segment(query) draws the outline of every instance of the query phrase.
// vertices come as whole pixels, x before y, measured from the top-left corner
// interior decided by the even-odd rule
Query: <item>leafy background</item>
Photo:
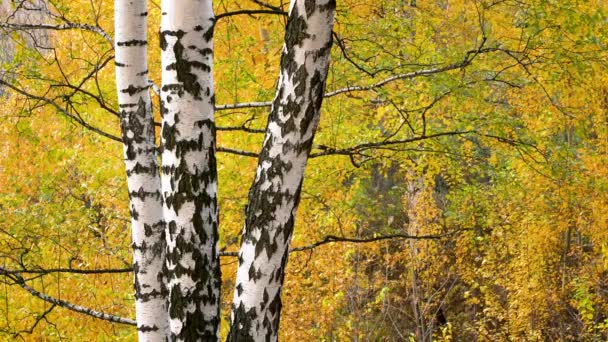
[[[408,340],[599,340],[608,338],[608,117],[606,3],[602,1],[516,1],[460,0],[412,1],[394,0],[371,1],[339,0],[327,92],[355,85],[369,86],[392,76],[454,65],[450,70],[398,80],[372,90],[347,92],[326,99],[305,182],[292,246],[307,246],[331,235],[378,242],[331,242],[290,256],[284,294],[281,339],[289,341]],[[82,126],[83,122],[118,137],[112,45],[101,35],[86,30],[16,31],[1,25],[3,52],[0,76],[30,97],[2,86],[3,113],[0,122],[0,262],[3,270],[78,269],[124,269],[130,267],[130,236],[122,145]],[[272,100],[277,76],[285,17],[278,15],[239,15],[219,19],[215,35],[215,78],[218,104]],[[94,319],[48,304],[30,295],[5,274],[0,276],[0,336],[7,339],[136,340],[135,328]],[[54,297],[124,317],[133,317],[132,275],[127,272],[92,274],[45,272],[23,274],[29,286]],[[237,251],[249,184],[253,181],[256,158],[237,153],[218,153],[221,217],[221,249]],[[246,108],[216,112],[218,126],[244,128],[218,131],[219,146],[245,152],[259,151],[268,108]],[[44,21],[53,24],[72,22],[96,26],[113,36],[113,10],[111,1],[47,1]],[[159,84],[158,3],[150,1],[150,78]],[[224,299],[221,333],[226,334],[237,260],[222,258]],[[260,7],[254,2],[215,1],[215,14]],[[402,239],[402,235],[434,236],[438,239]],[[1,18],[5,23],[12,8],[5,2]],[[32,6],[41,6],[39,1],[25,1]],[[287,3],[271,2],[286,9]]]

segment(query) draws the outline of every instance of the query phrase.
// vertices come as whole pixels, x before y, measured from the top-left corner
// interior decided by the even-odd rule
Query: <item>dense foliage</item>
[[[305,249],[291,253],[283,296],[282,340],[458,340],[600,340],[608,338],[608,170],[607,5],[604,1],[506,0],[362,1],[338,1],[332,60],[320,126],[314,143],[295,228],[293,246]],[[120,135],[114,81],[111,1],[18,1],[21,16],[11,15],[17,8],[5,2],[0,18],[2,52],[0,70],[2,111],[0,123],[0,338],[132,340],[138,335],[133,327],[91,318],[39,300],[23,288],[23,284],[55,298],[123,317],[133,317],[129,214],[121,144],[112,139]],[[245,208],[269,107],[223,108],[224,104],[272,101],[286,17],[279,14],[221,15],[239,10],[265,8],[263,2],[215,1],[215,73],[218,132],[218,164],[221,249],[226,252],[238,251]],[[226,335],[237,260],[227,252],[222,258],[223,298],[222,336]],[[150,1],[150,46],[158,46],[159,8],[155,1]],[[158,50],[150,49],[150,78],[158,85],[160,75]],[[284,11],[287,4],[270,3]]]

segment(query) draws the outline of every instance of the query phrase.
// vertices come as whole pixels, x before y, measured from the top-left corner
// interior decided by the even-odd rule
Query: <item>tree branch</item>
[[[221,147],[218,146],[216,150],[218,152],[232,154],[249,157],[255,157],[257,158],[259,156],[258,153],[240,150],[233,149],[229,148]]]
[[[370,238],[359,238],[339,237],[332,235],[326,236],[321,240],[305,246],[297,247],[290,249],[290,253],[310,250],[328,243],[348,242],[351,243],[366,243],[390,239],[403,239],[426,240],[435,240],[440,239],[449,235],[453,235],[455,232],[441,235],[419,235],[395,234],[378,236]],[[128,273],[133,271],[133,268],[109,269],[84,269],[62,268],[47,269],[29,270],[25,269],[21,270],[11,270],[0,267],[0,275],[5,275],[17,283],[19,283],[19,279],[23,280],[21,274],[39,274],[62,273],[89,274],[120,273]],[[218,254],[222,257],[237,257],[239,252],[222,251]]]
[[[104,38],[110,45],[114,46],[113,40],[104,30],[97,26],[85,24],[74,23],[68,22],[68,23],[56,25],[44,24],[28,24],[4,23],[0,23],[0,28],[15,30],[53,30],[57,31],[68,30],[82,30],[92,32],[98,34]]]
[[[250,0],[253,2],[261,6],[262,7],[271,9],[275,11],[282,11],[282,8],[280,7],[274,6],[265,2],[264,2],[260,0]]]
[[[266,132],[264,129],[255,129],[247,127],[243,125],[241,126],[216,126],[216,130],[219,131],[243,131],[248,133],[252,133],[263,134]]]
[[[38,291],[27,285],[23,277],[17,273],[7,273],[4,268],[0,266],[0,274],[4,275],[13,281],[22,288],[34,296],[45,301],[69,310],[87,315],[96,318],[116,323],[131,325],[136,325],[136,321],[126,318],[97,311],[59,299],[47,295]]]
[[[365,150],[399,144],[403,144],[435,138],[445,136],[465,135],[467,134],[476,133],[476,131],[471,130],[469,131],[456,131],[444,132],[426,135],[417,136],[412,138],[396,140],[388,140],[376,142],[365,143],[342,149],[335,149],[321,145],[316,147],[324,152],[312,153],[310,154],[310,158],[314,158],[329,155],[351,155]]]
[[[216,111],[245,108],[251,108],[270,107],[273,103],[269,101],[270,102],[256,102],[236,103],[232,104],[216,105],[215,108]]]
[[[30,270],[26,269],[16,270],[11,270],[3,269],[1,273],[5,275],[10,274],[12,275],[17,274],[41,274],[62,273],[85,274],[100,274],[121,273],[125,273],[132,272],[133,268],[107,269],[84,269],[64,268],[40,269],[36,269]]]
[[[290,249],[290,253],[311,250],[322,245],[330,243],[342,242],[357,243],[367,243],[385,240],[394,239],[426,240],[437,240],[447,235],[424,235],[416,236],[418,235],[396,234],[391,235],[377,236],[377,237],[357,239],[359,238],[338,237],[331,235],[327,236],[322,240],[309,245],[294,248]]]
[[[249,10],[245,9],[247,10],[240,10],[218,14],[215,18],[216,22],[220,19],[232,16],[247,14],[247,15],[262,14],[273,14],[278,15],[287,16],[288,13],[283,11],[277,10]]]

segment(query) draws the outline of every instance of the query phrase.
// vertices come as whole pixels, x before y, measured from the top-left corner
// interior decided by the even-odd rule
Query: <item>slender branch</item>
[[[255,129],[244,126],[216,126],[216,130],[219,131],[243,131],[249,133],[253,133],[264,134],[266,131],[263,129]]]
[[[117,323],[129,325],[136,325],[136,321],[126,318],[97,311],[59,299],[49,296],[34,289],[27,285],[21,274],[16,271],[6,270],[0,266],[0,274],[7,276],[22,288],[38,298],[66,309],[87,315],[95,318]],[[353,243],[367,243],[391,239],[437,240],[446,235],[427,235],[421,236],[402,234],[387,235],[360,239],[356,238],[340,237],[330,235],[319,241],[309,245],[290,249],[290,253],[312,250],[320,246],[330,243],[344,242]],[[85,270],[63,269],[50,269],[45,272],[63,272],[86,273],[100,273],[104,271],[111,273],[129,272],[133,269],[101,270]],[[239,252],[220,252],[221,256],[237,257]],[[40,271],[25,271],[28,273],[42,272]]]
[[[371,85],[363,86],[352,86],[339,89],[333,91],[325,94],[324,97],[328,98],[342,94],[357,91],[367,91],[379,88],[398,80],[411,79],[418,77],[427,76],[439,73],[462,68],[469,65],[471,61],[470,59],[465,59],[464,61],[437,68],[419,70],[412,72],[399,74],[391,76]]]
[[[367,243],[385,240],[394,239],[424,240],[436,240],[440,239],[446,235],[421,235],[393,234],[390,235],[386,235],[369,238],[365,238],[361,239],[344,237],[339,237],[331,235],[327,236],[322,240],[309,245],[294,248],[290,249],[290,253],[311,250],[322,245],[330,243],[342,242],[357,243]]]
[[[358,238],[340,237],[332,235],[325,236],[322,240],[316,242],[305,246],[290,248],[289,252],[293,253],[315,249],[317,247],[330,243],[368,243],[378,241],[393,239],[401,239],[424,240],[437,240],[452,234],[453,236],[454,232],[449,234],[437,235],[417,235],[397,234],[385,235],[368,238]],[[220,256],[229,256],[234,257],[238,256],[238,252],[221,252]]]
[[[217,146],[217,152],[221,152],[231,154],[239,155],[249,157],[255,157],[257,158],[259,156],[258,153],[234,149],[222,147]]]
[[[114,60],[115,56],[111,55],[104,60],[97,63],[94,67],[83,79],[79,81],[77,85],[73,85],[66,79],[66,84],[60,83],[51,85],[51,87],[65,87],[69,89],[73,90],[71,94],[65,96],[64,98],[68,99],[72,98],[75,94],[79,92],[92,98],[99,104],[101,108],[107,111],[115,116],[120,117],[120,113],[116,109],[109,107],[103,98],[102,94],[96,95],[84,89],[84,85],[88,80],[97,78],[98,72],[102,70],[110,61]],[[56,62],[59,67],[59,62],[56,58]]]
[[[218,14],[215,19],[217,21],[220,19],[232,16],[239,15],[248,14],[246,15],[263,14],[272,14],[286,16],[288,15],[288,13],[283,11],[277,10],[249,10],[245,9],[247,10],[240,10]]]
[[[250,0],[253,2],[261,6],[262,7],[271,9],[277,11],[282,11],[282,8],[275,6],[272,5],[267,3],[260,0]]]
[[[364,151],[376,148],[382,148],[393,145],[405,144],[430,139],[446,136],[452,136],[478,133],[472,130],[470,131],[454,131],[418,136],[411,138],[396,140],[388,140],[366,143],[353,146],[341,149],[337,149],[322,145],[317,145],[316,148],[323,151],[315,153],[311,153],[309,157],[314,158],[332,155],[340,155],[351,156],[355,154],[359,154]],[[249,157],[259,157],[258,153],[247,151],[221,147],[217,147],[217,152],[232,154]]]
[[[339,48],[344,58],[357,69],[362,72],[368,75],[369,76],[374,77],[376,74],[376,72],[369,71],[362,66],[356,63],[350,56],[347,51],[347,49],[344,43],[344,42],[335,31],[332,32],[333,40]]]
[[[107,269],[85,269],[63,268],[53,268],[51,269],[34,269],[30,270],[26,269],[18,270],[11,270],[3,269],[1,274],[41,274],[62,273],[85,274],[100,274],[121,273],[125,273],[132,272],[133,268]]]
[[[68,23],[56,25],[44,24],[28,24],[4,23],[0,23],[0,28],[16,30],[53,30],[57,31],[68,30],[82,30],[92,32],[98,34],[104,38],[110,45],[114,46],[113,40],[104,30],[97,26],[85,24],[74,23],[68,22]]]
[[[445,136],[465,135],[468,134],[476,133],[476,131],[471,130],[469,131],[454,131],[437,133],[435,134],[423,135],[407,139],[393,140],[365,143],[342,149],[335,149],[321,145],[316,148],[324,150],[323,152],[311,153],[310,158],[312,158],[329,155],[350,155],[354,153],[358,153],[365,150],[398,144],[403,144],[435,138]]]
[[[267,102],[254,102],[238,103],[232,104],[216,105],[215,108],[216,111],[245,108],[253,108],[270,107],[273,103],[269,101]]]
[[[118,316],[97,311],[59,299],[50,296],[40,292],[27,285],[23,277],[17,273],[7,273],[3,267],[0,267],[0,274],[4,275],[13,281],[22,288],[34,296],[45,301],[69,310],[87,315],[96,318],[116,323],[131,325],[136,325],[136,321],[131,319],[125,318]]]

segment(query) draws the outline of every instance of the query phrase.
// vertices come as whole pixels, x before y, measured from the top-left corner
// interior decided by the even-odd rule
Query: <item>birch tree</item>
[[[248,341],[277,340],[281,309],[281,293],[298,204],[300,197],[304,172],[318,123],[328,70],[335,8],[335,0],[306,1],[292,0],[290,8],[281,60],[280,74],[277,89],[268,122],[254,182],[250,190],[242,239],[231,320],[232,320],[228,341]]]
[[[161,95],[163,120],[162,125],[162,189],[164,201],[163,211],[167,227],[166,234],[167,248],[168,306],[171,340],[215,340],[219,338],[219,307],[221,279],[220,274],[218,243],[217,177],[215,153],[214,92],[212,72],[213,54],[213,26],[215,21],[211,0],[162,1],[161,38],[162,84]]]
[[[156,151],[154,120],[152,114],[148,80],[147,53],[147,4],[145,0],[116,0],[115,5],[115,47],[116,81],[121,119],[121,126],[131,212],[131,224],[133,243],[133,257],[137,324],[140,340],[161,340],[166,333],[167,323],[163,283],[164,245],[163,240],[165,224],[164,224],[160,177]]]

